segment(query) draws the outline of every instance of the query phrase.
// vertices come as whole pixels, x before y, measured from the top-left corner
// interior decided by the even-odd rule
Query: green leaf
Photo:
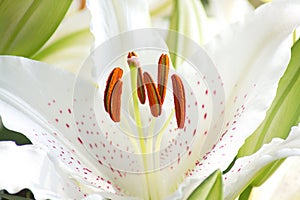
[[[192,193],[188,198],[188,200],[223,200],[223,189],[222,174],[220,170],[217,170],[213,173],[200,184]]]
[[[250,187],[247,187],[239,197],[238,200],[248,200],[249,198],[253,187],[252,186],[248,186]]]
[[[288,135],[291,129],[291,127],[297,125],[300,121],[300,86],[300,40],[298,40],[292,48],[291,60],[284,74],[279,83],[276,96],[270,108],[267,113],[266,117],[257,129],[250,137],[246,139],[245,144],[241,148],[238,153],[237,158],[253,154],[259,149],[261,148],[263,144],[269,143],[272,139],[276,137],[285,139]],[[257,187],[264,183],[277,169],[281,164],[285,160],[283,159],[276,161],[269,164],[259,171],[253,180],[249,185],[248,189],[251,191],[251,187]],[[241,194],[248,194],[249,191],[245,191]]]
[[[300,114],[300,72],[300,41],[298,40],[294,45],[292,49],[292,53],[290,62],[284,74],[279,83],[276,96],[271,106],[268,111],[265,119],[260,125],[257,129],[250,137],[246,139],[245,144],[241,148],[238,153],[237,158],[249,155],[255,153],[262,145],[270,142],[273,138],[277,137],[285,139],[288,135],[290,131],[291,127],[297,125],[300,121],[299,122]]]
[[[46,42],[54,32],[65,15],[72,1],[73,0],[0,0],[0,36],[1,40],[0,45],[0,54],[24,56],[25,57],[30,57],[34,55]]]

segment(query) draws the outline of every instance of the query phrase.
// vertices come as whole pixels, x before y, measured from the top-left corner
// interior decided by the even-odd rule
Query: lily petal
[[[225,199],[234,199],[247,185],[255,176],[259,171],[263,167],[272,162],[279,159],[291,156],[300,156],[300,123],[298,126],[292,127],[291,131],[287,139],[285,140],[277,138],[273,139],[271,143],[265,145],[256,153],[250,156],[244,157],[237,160],[234,166],[224,177],[225,187],[224,191],[225,195]]]
[[[181,198],[190,193],[193,189],[197,185],[216,169],[225,170],[234,158],[238,150],[248,136],[256,129],[263,119],[267,109],[275,95],[278,82],[286,67],[289,61],[290,55],[290,44],[286,39],[296,26],[300,24],[300,1],[287,0],[274,2],[261,7],[254,12],[249,14],[245,19],[226,30],[206,47],[221,74],[226,97],[225,102],[220,102],[220,104],[225,104],[225,110],[218,113],[224,116],[224,121],[219,121],[215,123],[225,123],[217,144],[213,146],[213,140],[206,140],[203,150],[206,153],[194,169],[179,188],[175,194],[177,198]]]
[[[238,21],[248,13],[253,11],[254,9],[252,5],[246,0],[210,0],[209,5],[209,14],[213,16],[215,20],[220,21],[227,22],[224,24],[231,23]]]
[[[52,199],[75,198],[83,198],[84,196],[82,193],[78,192],[76,182],[70,179],[61,173],[60,169],[57,168],[56,164],[41,147],[31,145],[17,146],[12,142],[0,142],[0,158],[1,162],[0,171],[0,188],[6,190],[11,193],[15,193],[25,188],[30,188],[33,192],[36,199]]]
[[[250,196],[254,199],[270,199],[275,200],[286,199],[288,200],[299,199],[299,195],[300,181],[299,183],[300,170],[299,168],[300,160],[298,156],[296,157],[290,157],[285,160],[282,164],[266,182],[262,185],[253,189]]]
[[[103,42],[108,39],[122,32],[140,28],[146,28],[150,26],[150,17],[148,9],[148,5],[147,0],[131,0],[127,1],[117,0],[108,1],[98,0],[88,0],[87,5],[91,13],[92,17],[91,26],[91,30],[95,37],[95,47],[99,46]]]
[[[35,144],[39,143],[51,151],[52,159],[58,160],[64,172],[69,176],[86,185],[100,191],[109,191],[115,194],[115,189],[111,182],[105,178],[96,166],[99,166],[96,160],[90,158],[89,154],[86,150],[77,134],[77,129],[72,114],[72,110],[71,106],[73,102],[72,91],[72,85],[75,79],[74,75],[49,65],[42,63],[19,57],[9,56],[0,56],[0,70],[1,74],[0,79],[1,84],[0,93],[0,111],[3,123],[7,128],[24,134]],[[87,123],[88,119],[82,121],[82,123]]]
[[[224,127],[220,141],[216,148],[223,148],[211,157],[215,157],[214,161],[209,161],[214,164],[225,170],[235,156],[237,151],[249,135],[254,132],[265,116],[267,110],[275,96],[278,83],[290,59],[290,44],[287,39],[289,35],[300,22],[300,13],[298,12],[300,5],[300,1],[287,0],[289,1],[278,1],[262,6],[253,13],[249,14],[245,20],[235,25],[226,31],[206,47],[215,62],[224,82],[225,96],[225,106]],[[257,33],[256,37],[252,37],[254,32]],[[224,148],[226,146],[231,148]]]
[[[207,9],[208,17],[207,27],[205,28],[206,36],[206,41],[204,42],[209,42],[212,38],[216,36],[216,34],[220,34],[224,28],[225,28],[230,24],[238,21],[246,15],[254,10],[253,6],[246,0],[210,0],[209,5]]]

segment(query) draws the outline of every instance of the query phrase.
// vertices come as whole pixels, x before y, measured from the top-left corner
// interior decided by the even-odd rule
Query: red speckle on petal
[[[208,118],[207,117],[207,113],[204,114],[204,119]]]
[[[80,144],[84,144],[83,143],[80,137],[77,138],[80,143]]]
[[[70,115],[71,113],[71,109],[69,107],[68,111]]]
[[[70,128],[70,125],[66,123],[66,127],[69,128]]]

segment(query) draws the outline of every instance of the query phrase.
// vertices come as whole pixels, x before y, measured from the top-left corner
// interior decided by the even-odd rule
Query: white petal
[[[56,162],[52,160],[44,150],[37,146],[29,145],[17,146],[12,142],[0,142],[0,158],[1,162],[0,169],[0,189],[4,189],[11,193],[15,193],[25,188],[29,188],[33,192],[36,199],[66,199],[75,198],[79,199],[84,197],[83,193],[78,192],[78,187],[75,182],[64,175],[58,167]]]
[[[176,23],[178,27],[176,27],[176,31],[190,38],[199,44],[203,44],[205,39],[204,33],[205,35],[206,31],[206,26],[207,20],[205,11],[200,1],[195,0],[191,0],[189,1],[177,1],[178,11],[177,16],[178,14],[178,18],[176,22]],[[180,44],[180,41],[177,41],[178,44]]]
[[[113,192],[115,191],[112,185],[100,171],[99,163],[93,158],[90,155],[82,144],[79,138],[76,125],[72,114],[73,110],[72,84],[75,78],[73,74],[55,68],[46,64],[18,57],[10,56],[0,56],[0,63],[1,67],[0,80],[1,84],[0,93],[0,113],[4,124],[7,128],[24,134],[35,144],[39,144],[45,146],[51,153],[53,159],[57,159],[65,173],[80,182],[82,187],[92,186],[101,190]]]
[[[210,0],[209,5],[209,13],[217,20],[223,21],[227,23],[227,24],[232,23],[238,21],[248,13],[252,11],[253,11],[253,6],[246,0]]]
[[[300,1],[287,1],[275,2],[261,8],[252,14],[248,15],[245,20],[225,31],[211,44],[207,48],[213,59],[216,63],[224,83],[226,99],[223,103],[221,99],[220,104],[225,104],[225,110],[218,114],[224,117],[223,121],[218,121],[218,123],[224,123],[224,128],[220,135],[220,139],[218,143],[211,148],[213,141],[206,141],[204,148],[207,152],[194,170],[181,186],[178,190],[179,196],[188,194],[197,185],[216,169],[225,170],[237,153],[238,150],[245,140],[258,126],[263,119],[267,109],[275,95],[277,84],[281,75],[282,75],[289,60],[290,54],[290,46],[286,39],[296,25],[300,23],[300,14],[298,11],[300,8]],[[256,37],[253,36],[255,32],[259,32]],[[197,179],[196,185],[191,183]]]
[[[273,85],[268,81],[277,83],[278,79],[282,74],[289,60],[290,54],[290,50],[287,45],[286,39],[291,32],[299,25],[299,1],[296,0],[280,1],[281,0],[260,6],[255,12],[249,14],[240,22],[229,27],[225,30],[217,37],[206,46],[206,49],[216,64],[224,82],[227,101],[234,98],[235,90],[241,87],[250,87],[255,84],[259,87],[258,83],[264,81],[266,86]]]
[[[55,32],[45,45],[37,54],[33,56],[33,59],[38,60],[61,67],[70,71],[76,73],[79,68],[83,63],[90,53],[94,41],[92,34],[89,29],[90,25],[91,17],[88,9],[78,10],[78,8],[74,11],[73,11],[66,16]],[[79,1],[74,1],[73,5]]]
[[[250,156],[241,158],[236,161],[234,166],[229,172],[224,175],[224,183],[225,187],[224,189],[225,199],[230,199],[235,198],[237,194],[243,190],[252,179],[260,169],[273,161],[283,158],[291,156],[300,156],[300,123],[297,127],[293,127],[287,139],[285,140],[276,138],[272,140],[272,142],[263,146],[261,149],[254,154]],[[286,199],[286,196],[283,197]]]
[[[131,195],[142,196],[148,196],[145,192],[144,175],[135,173],[131,174],[119,169],[129,169],[140,170],[144,168],[139,165],[141,157],[133,154],[131,144],[127,142],[129,138],[124,134],[114,134],[119,132],[118,127],[111,121],[106,112],[103,116],[101,110],[93,110],[103,106],[103,98],[94,103],[94,95],[89,96],[91,91],[99,94],[95,83],[90,79],[86,81],[79,79],[75,80],[75,75],[49,65],[23,58],[11,56],[2,56],[0,59],[0,80],[1,84],[0,93],[0,113],[2,117],[4,125],[9,129],[25,134],[34,144],[40,144],[45,146],[51,153],[53,159],[57,159],[65,173],[79,182],[81,188],[93,188],[94,190],[105,191],[118,194],[129,191]],[[78,97],[74,92],[81,89],[83,91]],[[127,182],[131,182],[130,186]]]
[[[289,200],[293,200],[299,199],[300,179],[299,180],[300,174],[300,167],[299,169],[300,161],[299,157],[288,157],[282,164],[268,180],[264,184],[259,187],[253,189],[250,196],[254,199],[266,199],[279,200],[284,199]]]
[[[224,126],[219,143],[209,152],[214,155],[208,155],[209,161],[214,168],[226,169],[235,156],[238,150],[248,136],[252,134],[265,117],[265,114],[276,93],[277,85],[289,61],[291,51],[289,41],[286,39],[296,26],[300,24],[300,1],[289,0],[287,1],[277,1],[261,7],[252,14],[248,15],[244,22],[238,24],[223,34],[225,38],[218,40],[221,43],[213,50],[210,45],[209,50],[217,65],[224,83],[226,99],[225,103]],[[258,32],[257,37],[250,38],[254,32]],[[225,35],[229,36],[228,39]]]
[[[101,0],[88,0],[87,5],[91,12],[92,17],[91,30],[95,37],[95,47],[96,47],[106,40],[122,32],[140,28],[145,28],[149,27],[150,23],[150,18],[148,9],[148,5],[146,0],[130,0],[126,1],[120,0],[105,1]]]
[[[170,20],[169,20],[173,10],[173,6],[175,2],[176,1],[170,0],[146,0],[148,1],[151,18],[152,26],[158,28],[165,29],[166,31],[169,27]]]
[[[250,3],[246,0],[211,0],[207,9],[208,16],[209,16],[205,30],[204,28],[206,38],[205,43],[209,42],[216,34],[220,34],[224,28],[225,28],[230,24],[240,20],[242,18],[248,13],[253,11],[254,9]]]

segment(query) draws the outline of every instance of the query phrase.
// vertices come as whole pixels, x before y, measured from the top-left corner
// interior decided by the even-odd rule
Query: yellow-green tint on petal
[[[205,27],[206,20],[206,15],[203,7],[200,1],[193,0],[187,1],[176,0],[174,3],[173,11],[171,16],[169,29],[176,31],[188,37],[194,41],[199,44],[203,44],[204,40],[203,36],[204,32],[203,27]],[[177,52],[183,52],[185,48],[188,48],[184,42],[179,40],[181,39],[173,36],[175,34],[169,34],[166,41],[170,49],[174,49],[175,53],[170,53],[170,57],[174,67],[176,69],[178,65],[182,64],[183,60],[175,54]]]
[[[277,90],[277,94],[269,110],[265,119],[255,132],[249,137],[239,151],[238,158],[252,154],[256,152],[262,145],[270,142],[272,138],[279,137],[285,139],[288,135],[291,127],[299,123],[300,111],[300,105],[299,101],[300,95],[300,66],[299,62],[300,56],[300,40],[292,47],[292,55],[291,60],[285,73],[279,82],[279,86]],[[277,169],[281,165],[284,159],[273,162],[266,166],[258,172],[256,178],[249,184],[253,187],[257,187],[264,183]]]
[[[275,137],[279,137],[285,139],[288,135],[291,127],[299,123],[300,109],[300,105],[299,101],[300,97],[300,66],[299,62],[300,56],[300,41],[295,43],[292,49],[292,54],[290,62],[286,71],[279,83],[276,96],[269,110],[268,111],[265,119],[258,128],[246,141],[238,153],[238,157],[246,156],[252,154],[258,150],[262,145],[271,141]]]
[[[214,172],[197,187],[188,198],[188,200],[223,200],[223,187],[222,174],[220,170],[218,170]]]
[[[86,30],[81,30],[70,34],[56,41],[44,48],[31,58],[33,59],[41,61],[56,65],[63,68],[75,73],[79,68],[84,60],[87,56],[90,48],[93,41],[93,36],[87,28]]]
[[[16,0],[2,0],[0,3],[0,37],[2,42],[0,44],[0,54],[24,56],[25,57],[30,57],[42,47],[54,32],[65,15],[72,1],[68,0],[63,1],[57,0],[45,0],[41,1],[31,0],[24,0],[20,1]]]

